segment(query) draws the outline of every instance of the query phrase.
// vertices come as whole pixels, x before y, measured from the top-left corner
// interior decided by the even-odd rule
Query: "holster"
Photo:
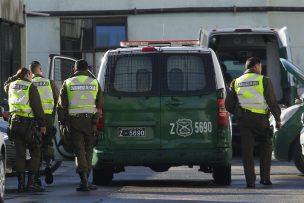
[[[97,112],[92,116],[92,126],[93,130],[92,128],[95,138],[95,142],[94,147],[97,146],[100,133],[101,132],[98,132],[97,128],[97,124],[99,121],[100,117],[100,113],[98,112]]]
[[[30,118],[26,118],[15,115],[13,115],[10,122],[10,133],[11,133],[13,138],[15,138],[16,134],[21,134],[25,135],[25,140],[28,142],[35,142],[39,144],[41,143],[41,135],[37,128],[38,127],[37,124],[34,119]]]
[[[237,103],[235,107],[235,113],[234,113],[236,120],[242,119],[241,118],[243,114],[243,111],[239,103]]]
[[[60,134],[61,138],[59,144],[60,145],[62,145],[67,152],[73,153],[72,138],[69,125],[69,122],[67,122],[66,125],[61,125],[60,123]]]
[[[274,133],[274,127],[271,125],[269,128],[269,133],[268,133],[270,138],[272,138]]]
[[[30,142],[34,142],[40,145],[42,143],[42,139],[41,134],[38,130],[38,126],[36,122],[33,120],[29,122],[28,132],[27,133],[25,139],[29,141]]]
[[[13,141],[14,137],[14,135],[11,130],[10,126],[8,127],[7,128],[7,132],[6,132],[10,141]]]

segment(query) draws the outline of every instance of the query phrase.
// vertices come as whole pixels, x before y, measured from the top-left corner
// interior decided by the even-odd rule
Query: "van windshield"
[[[141,95],[145,96],[150,95],[179,95],[200,94],[215,89],[214,69],[211,56],[210,54],[194,53],[137,53],[135,54],[122,55],[116,54],[109,55],[106,74],[105,77],[105,91],[112,94],[125,95]]]

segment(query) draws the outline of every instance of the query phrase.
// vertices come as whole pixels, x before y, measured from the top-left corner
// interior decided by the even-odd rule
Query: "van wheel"
[[[216,185],[230,185],[231,183],[231,165],[227,166],[217,166],[213,167],[213,175],[214,181]]]
[[[111,182],[113,178],[113,167],[109,166],[102,166],[102,167],[94,169],[93,170],[93,183],[97,185],[109,185]]]
[[[293,156],[294,162],[296,167],[300,172],[304,174],[304,157],[302,153],[302,149],[300,143],[300,142],[298,139],[297,142],[296,142],[294,151]]]

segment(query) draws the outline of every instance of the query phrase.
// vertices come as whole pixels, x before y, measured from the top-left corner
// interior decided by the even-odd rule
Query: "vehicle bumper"
[[[214,149],[207,149],[203,150],[199,149],[195,150],[135,150],[124,150],[110,151],[94,149],[93,156],[92,166],[97,169],[100,165],[108,165],[135,166],[146,166],[156,164],[164,164],[172,166],[185,165],[206,165],[210,166],[215,165],[230,165],[231,163],[232,152],[231,148],[216,148]]]

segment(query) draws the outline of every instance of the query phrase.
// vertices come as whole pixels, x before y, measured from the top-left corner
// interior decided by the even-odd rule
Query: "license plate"
[[[121,137],[142,137],[146,136],[146,129],[142,127],[131,127],[127,128],[118,128],[118,135]]]

